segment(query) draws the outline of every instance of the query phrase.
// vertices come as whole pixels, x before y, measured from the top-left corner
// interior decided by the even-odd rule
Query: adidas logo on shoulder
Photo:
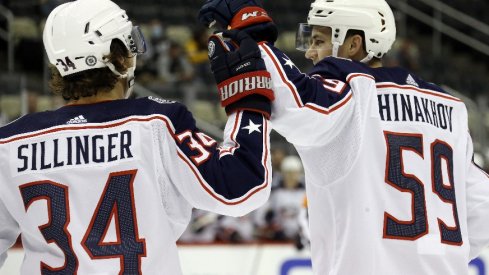
[[[78,116],[74,118],[69,120],[66,124],[76,124],[87,123],[87,119],[85,119],[83,115],[79,115],[81,116]]]
[[[162,104],[172,104],[177,102],[175,101],[163,99],[157,97],[149,96],[148,99],[156,102]]]
[[[409,74],[406,80],[406,83],[410,85],[412,85],[418,87],[419,87],[419,85],[414,79],[411,74]]]

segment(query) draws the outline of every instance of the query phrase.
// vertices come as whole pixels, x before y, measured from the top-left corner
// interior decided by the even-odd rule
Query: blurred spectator
[[[298,250],[301,250],[305,248],[310,246],[310,233],[309,229],[308,210],[308,205],[307,198],[308,197],[304,196],[303,202],[298,216],[299,228],[299,233],[295,241],[295,245]]]
[[[272,173],[272,189],[278,187],[282,179],[281,170],[281,165],[283,160],[286,156],[287,154],[285,148],[284,148],[280,146],[272,145],[271,151]]]
[[[179,240],[181,242],[193,242],[206,243],[216,241],[231,243],[236,243],[251,242],[259,238],[263,240],[280,241],[294,241],[299,249],[301,249],[308,245],[307,206],[303,181],[303,170],[301,160],[296,156],[291,156],[283,157],[281,153],[285,152],[283,148],[276,148],[281,162],[280,168],[282,176],[278,186],[272,193],[268,203],[264,206],[248,215],[237,218],[221,216],[201,210],[193,209],[192,221],[187,229]]]
[[[403,40],[402,38],[398,51],[398,57],[400,64],[400,66],[414,72],[418,72],[419,70],[419,48],[417,44],[415,42],[408,38],[404,38]]]
[[[185,231],[180,238],[178,242],[189,243],[207,243],[214,242],[216,238],[217,229],[218,223],[220,216],[214,213],[208,212],[204,210],[197,209],[193,209],[192,214],[192,218],[190,223]]]
[[[147,53],[137,60],[141,69],[138,69],[138,81],[152,90],[164,97],[175,98],[179,100],[183,97],[186,104],[191,107],[190,100],[185,100],[187,93],[193,93],[195,89],[193,88],[194,72],[195,71],[186,54],[182,46],[178,43],[169,39],[164,24],[159,20],[155,19],[150,22],[146,28],[146,32],[148,36]]]
[[[40,92],[36,90],[32,89],[31,89],[27,91],[27,112],[30,113],[34,113],[39,111],[38,108],[39,96]]]
[[[191,63],[195,68],[197,77],[205,83],[213,83],[214,78],[210,72],[210,67],[208,57],[208,49],[207,45],[209,34],[208,29],[203,27],[195,27],[192,31],[192,38],[186,42],[185,47],[189,59]]]
[[[413,72],[419,72],[419,47],[415,42],[408,38],[398,38],[394,44],[393,47],[386,57],[387,58],[383,61],[385,66],[390,67],[399,66],[407,69]]]
[[[278,188],[273,191],[267,204],[264,208],[266,209],[264,215],[262,214],[263,221],[258,221],[259,228],[258,233],[262,238],[279,241],[288,240],[296,240],[300,233],[299,215],[302,207],[305,194],[303,179],[303,175],[302,164],[300,160],[297,156],[287,156],[282,162],[281,167],[282,179]]]
[[[166,53],[162,52],[158,55],[157,63],[158,77],[166,84],[177,84],[188,81],[192,80],[194,73],[193,67],[189,62],[184,52],[182,47],[176,42],[170,41],[168,49]]]
[[[145,83],[155,81],[158,75],[157,62],[159,55],[165,55],[168,50],[169,46],[169,41],[166,35],[166,29],[162,22],[157,19],[153,19],[147,25],[143,25],[143,29],[146,41],[147,50],[145,54],[141,55],[137,60],[138,66],[138,81]]]
[[[154,62],[157,58],[159,54],[166,52],[169,46],[169,39],[167,36],[166,26],[158,19],[154,19],[150,21],[148,28],[149,28],[148,32],[149,36],[148,41],[149,43],[147,51],[144,55],[141,56]]]
[[[248,215],[241,217],[236,218],[227,216],[222,216],[220,220],[219,225],[217,232],[217,237],[216,239],[223,242],[236,243],[250,242],[254,240],[254,225],[251,216],[253,214],[248,214]]]

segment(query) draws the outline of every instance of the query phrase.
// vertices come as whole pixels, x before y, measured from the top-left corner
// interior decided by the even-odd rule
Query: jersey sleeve
[[[3,265],[7,257],[7,251],[15,242],[20,233],[19,227],[17,223],[10,214],[3,203],[0,199],[0,267]]]
[[[335,136],[343,127],[349,123],[353,113],[355,102],[350,81],[357,76],[365,76],[365,69],[348,60],[342,60],[335,58],[327,58],[316,65],[314,70],[307,74],[302,73],[286,55],[278,49],[267,43],[260,43],[259,47],[266,66],[272,77],[272,88],[276,97],[272,105],[272,114],[271,121],[274,129],[291,143],[301,146],[323,145]]]
[[[468,135],[467,164],[466,163],[467,183],[466,181],[467,190],[466,194],[467,198],[467,219],[468,233],[470,245],[470,259],[476,258],[485,247],[489,245],[489,175],[474,163],[472,159],[473,153],[473,147],[470,135]]]
[[[271,185],[271,167],[269,139],[270,129],[269,122],[263,115],[249,111],[236,112],[229,116],[224,133],[224,142],[220,144],[199,130],[192,115],[185,107],[180,107],[171,118],[169,129],[173,138],[173,145],[162,149],[162,158],[165,163],[166,171],[170,179],[185,199],[194,207],[226,215],[239,216],[249,213],[264,204],[269,196]]]

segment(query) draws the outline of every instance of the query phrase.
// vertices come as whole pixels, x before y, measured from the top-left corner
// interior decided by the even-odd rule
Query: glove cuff
[[[246,7],[238,11],[234,16],[229,24],[232,29],[241,29],[253,25],[262,23],[273,22],[272,18],[268,16],[267,12],[263,8],[256,6]]]
[[[244,98],[225,107],[226,114],[229,115],[237,111],[244,111],[244,110],[262,114],[265,118],[270,119],[271,115],[271,102],[268,98],[258,94],[253,94]]]
[[[264,70],[259,70],[241,74],[221,82],[218,85],[218,89],[220,96],[222,106],[225,107],[231,104],[240,100],[245,97],[255,94],[261,95],[265,97],[270,101],[274,100],[274,96],[273,92],[271,88],[272,84],[270,73]]]

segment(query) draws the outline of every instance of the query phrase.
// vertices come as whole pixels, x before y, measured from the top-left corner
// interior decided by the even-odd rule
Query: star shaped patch
[[[249,121],[249,125],[242,128],[243,129],[244,129],[248,130],[248,134],[250,134],[256,131],[256,132],[261,133],[260,126],[261,128],[261,124],[254,124],[252,120],[251,122],[251,118]]]
[[[285,61],[284,67],[285,66],[290,66],[291,70],[292,69],[296,66],[295,65],[291,60],[284,57],[281,58]]]

